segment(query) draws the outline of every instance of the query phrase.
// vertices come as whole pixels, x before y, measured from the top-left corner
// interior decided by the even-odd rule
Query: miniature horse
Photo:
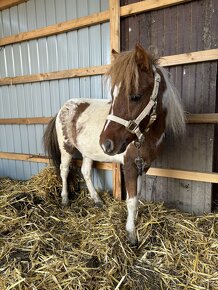
[[[169,79],[168,73],[156,64],[158,62],[143,48],[138,43],[133,51],[125,52],[118,54],[113,50],[114,60],[106,75],[111,83],[111,90],[112,100],[80,99],[72,99],[66,102],[55,117],[49,123],[44,135],[45,150],[55,165],[60,171],[62,182],[62,204],[68,204],[67,177],[72,156],[76,149],[82,154],[83,158],[81,170],[91,196],[97,206],[102,206],[103,202],[96,191],[91,180],[91,171],[93,160],[103,162],[117,162],[123,165],[127,197],[126,201],[128,213],[126,226],[129,242],[133,245],[137,243],[137,237],[135,229],[135,222],[138,198],[140,198],[142,174],[148,170],[152,162],[158,155],[162,145],[166,129],[171,128],[174,133],[182,133],[185,127],[184,114],[177,91]]]

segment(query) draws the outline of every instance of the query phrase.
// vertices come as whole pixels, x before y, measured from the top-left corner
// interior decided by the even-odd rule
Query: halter
[[[147,132],[152,123],[156,120],[157,116],[156,112],[157,100],[157,96],[161,79],[160,75],[157,72],[155,66],[153,66],[154,78],[154,85],[152,93],[148,104],[136,119],[127,121],[127,120],[121,118],[111,114],[107,116],[107,119],[120,124],[124,126],[130,133],[138,135],[137,136],[139,141],[142,141],[144,137],[143,133],[139,130],[139,125],[144,118],[149,115],[152,108],[153,108],[152,112],[150,116],[150,119],[145,131]]]

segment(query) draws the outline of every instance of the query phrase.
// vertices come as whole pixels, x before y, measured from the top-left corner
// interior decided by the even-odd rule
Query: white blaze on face
[[[114,102],[116,98],[119,94],[121,84],[120,84],[117,86],[115,85],[113,93],[113,100],[111,109],[111,113],[109,114],[113,115],[113,108]],[[106,130],[111,121],[112,120],[107,120],[106,125],[105,123],[104,131]]]

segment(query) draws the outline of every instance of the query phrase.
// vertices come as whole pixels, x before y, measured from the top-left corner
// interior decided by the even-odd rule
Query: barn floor
[[[166,209],[162,203],[140,203],[138,216],[137,227],[140,242],[138,248],[130,248],[127,242],[125,230],[126,212],[125,203],[114,201],[107,193],[101,194],[106,206],[102,209],[95,208],[84,190],[76,194],[71,201],[71,206],[63,209],[60,204],[60,181],[56,176],[52,168],[46,168],[40,174],[25,182],[14,181],[7,179],[0,179],[0,290],[21,289],[36,290],[53,289],[91,289],[129,289],[134,290],[155,289],[218,289],[218,214],[212,214],[194,217],[171,209]]]

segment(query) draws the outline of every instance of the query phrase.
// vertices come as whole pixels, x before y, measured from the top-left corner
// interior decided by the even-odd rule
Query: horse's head
[[[111,88],[112,101],[110,111],[100,136],[100,145],[106,154],[113,155],[121,153],[125,151],[129,143],[141,137],[147,126],[150,119],[149,115],[153,108],[156,104],[156,100],[160,77],[156,72],[151,56],[139,45],[136,44],[134,51],[124,52],[119,54],[114,51],[113,50],[114,60],[107,74],[111,81]]]

